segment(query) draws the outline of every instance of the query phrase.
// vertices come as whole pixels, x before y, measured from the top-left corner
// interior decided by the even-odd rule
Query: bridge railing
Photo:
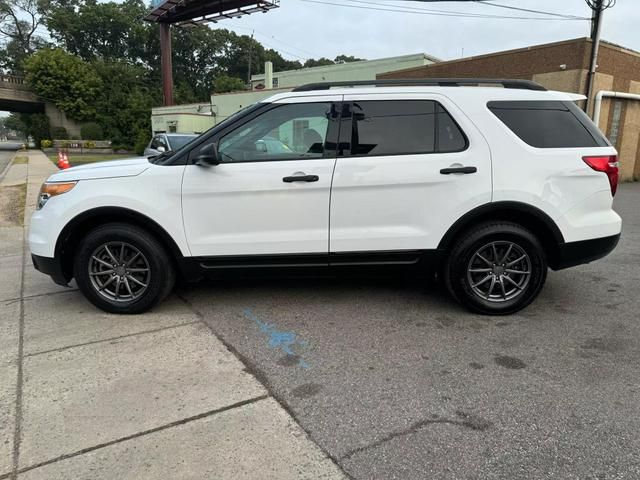
[[[26,80],[23,76],[14,75],[0,74],[0,88],[24,89],[28,88]]]

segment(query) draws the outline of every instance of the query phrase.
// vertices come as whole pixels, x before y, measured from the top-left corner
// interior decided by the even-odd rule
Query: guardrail
[[[10,88],[27,89],[28,85],[24,77],[22,76],[12,75],[0,74],[0,87],[6,88]]]

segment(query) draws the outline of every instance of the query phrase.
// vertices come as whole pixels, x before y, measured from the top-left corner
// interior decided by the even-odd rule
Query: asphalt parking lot
[[[520,478],[597,479],[640,478],[640,211],[640,184],[621,185],[615,204],[624,221],[624,233],[617,250],[603,261],[551,274],[539,299],[519,315],[491,318],[467,314],[441,290],[407,282],[339,281],[288,281],[216,282],[181,289],[178,293],[281,402],[321,448],[354,479],[410,479],[425,478],[516,479]]]

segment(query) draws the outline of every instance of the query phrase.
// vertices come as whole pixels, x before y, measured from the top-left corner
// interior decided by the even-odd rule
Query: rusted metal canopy
[[[253,13],[266,12],[279,6],[279,0],[157,0],[153,2],[153,9],[144,17],[144,21],[172,24],[185,27],[195,26],[211,22],[215,23],[224,19],[236,18]]]

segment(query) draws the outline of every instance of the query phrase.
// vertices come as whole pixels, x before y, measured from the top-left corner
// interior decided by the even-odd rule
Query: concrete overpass
[[[80,136],[80,125],[73,121],[66,118],[65,114],[57,108],[54,104],[39,97],[32,91],[24,78],[20,76],[0,74],[0,111],[5,111],[23,113],[44,113],[48,116],[51,127],[64,127],[71,136]]]
[[[11,75],[0,75],[0,110],[24,113],[45,113],[45,102],[30,90],[23,77]]]

